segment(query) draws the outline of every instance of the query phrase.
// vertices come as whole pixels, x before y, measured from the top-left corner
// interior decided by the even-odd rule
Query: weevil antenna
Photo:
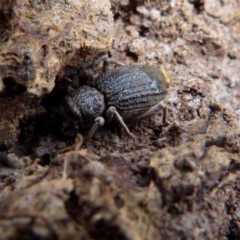
[[[105,72],[109,69],[109,65],[112,64],[114,64],[118,66],[125,66],[125,64],[113,58],[106,58],[105,60],[104,58],[103,71]]]

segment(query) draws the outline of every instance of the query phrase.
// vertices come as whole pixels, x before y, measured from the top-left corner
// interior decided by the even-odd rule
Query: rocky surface
[[[111,0],[114,22],[113,40],[110,55],[126,64],[143,64],[152,65],[166,71],[171,81],[165,103],[168,109],[167,121],[163,125],[161,112],[136,124],[129,124],[129,128],[137,136],[138,144],[123,133],[115,123],[109,124],[98,130],[89,143],[81,145],[82,139],[88,133],[88,129],[81,129],[75,144],[76,129],[71,129],[58,115],[59,106],[66,91],[67,78],[81,85],[89,80],[88,67],[92,65],[87,61],[84,67],[75,58],[61,69],[55,82],[55,88],[50,94],[42,98],[31,96],[23,89],[12,85],[8,86],[0,99],[0,188],[0,230],[2,239],[68,239],[240,239],[239,218],[239,177],[240,97],[239,93],[240,35],[239,4],[237,0],[215,1],[123,1]]]
[[[79,63],[95,57],[102,51],[106,51],[109,47],[112,41],[113,25],[113,18],[110,9],[110,4],[108,0],[98,1],[93,0],[89,1],[65,0],[44,1],[36,0],[20,0],[14,1],[1,1],[0,6],[1,12],[0,39],[0,92],[4,90],[4,86],[16,82],[26,87],[28,92],[38,95],[42,95],[51,92],[55,84],[55,79],[58,72],[75,58],[78,58]]]

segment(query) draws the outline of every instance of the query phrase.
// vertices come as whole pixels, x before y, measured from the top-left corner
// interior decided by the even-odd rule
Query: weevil
[[[80,87],[69,92],[67,96],[65,97],[63,107],[66,114],[72,119],[76,120],[81,127],[88,127],[89,125],[90,130],[87,137],[87,141],[91,138],[96,130],[107,122],[114,120],[120,125],[131,138],[135,139],[135,135],[130,132],[125,122],[134,122],[152,115],[161,109],[161,101],[165,98],[167,91],[168,81],[162,71],[152,66],[126,66],[122,65],[110,70],[105,67],[105,71],[97,77],[92,80],[90,84]]]

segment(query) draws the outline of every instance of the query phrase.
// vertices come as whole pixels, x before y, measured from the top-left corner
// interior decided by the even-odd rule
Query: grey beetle
[[[114,119],[119,125],[123,127],[125,131],[131,138],[135,139],[135,136],[129,130],[125,123],[126,122],[133,122],[151,116],[159,110],[161,106],[161,102],[164,98],[167,92],[168,82],[164,73],[156,68],[149,66],[121,66],[114,69],[106,71],[92,81],[91,86],[83,86],[70,92],[64,99],[64,108],[69,117],[78,121],[79,125],[82,127],[92,126],[86,140],[90,139],[96,130],[105,124],[105,118],[108,122]]]

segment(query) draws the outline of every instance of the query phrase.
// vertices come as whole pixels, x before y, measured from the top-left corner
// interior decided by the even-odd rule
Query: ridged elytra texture
[[[95,81],[94,85],[100,92],[104,94],[107,107],[114,106],[120,114],[124,120],[133,120],[138,117],[147,112],[151,108],[160,102],[165,97],[166,93],[167,84],[165,78],[160,70],[150,66],[124,66],[108,71],[102,75]]]

